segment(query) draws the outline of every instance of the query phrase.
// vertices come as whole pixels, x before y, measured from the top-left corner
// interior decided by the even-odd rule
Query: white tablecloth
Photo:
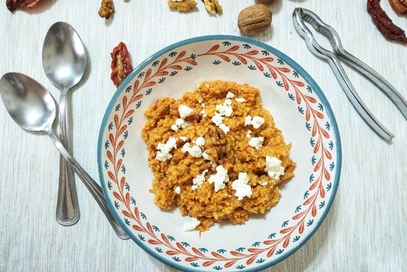
[[[291,17],[293,9],[298,6],[311,9],[338,31],[345,48],[379,72],[407,98],[407,47],[386,41],[377,30],[366,10],[366,0],[325,1],[321,0],[277,0],[277,4],[270,6],[273,12],[273,23],[270,29],[252,38],[271,45],[293,58],[314,78],[324,92],[336,116],[341,135],[343,160],[340,184],[334,203],[326,219],[310,240],[293,255],[266,271],[407,271],[407,169],[405,162],[407,155],[407,122],[390,100],[374,85],[349,68],[345,67],[352,82],[366,104],[376,116],[396,136],[390,144],[378,137],[358,115],[343,92],[327,63],[311,54],[293,27]],[[196,11],[186,14],[170,11],[165,0],[115,0],[116,13],[112,19],[106,20],[98,17],[99,1],[70,1],[42,0],[34,10],[9,13],[4,2],[0,8],[0,75],[12,71],[22,72],[38,80],[58,99],[59,91],[46,79],[41,62],[42,44],[48,28],[57,21],[66,21],[76,29],[85,44],[90,61],[85,77],[69,96],[71,126],[74,157],[92,177],[97,178],[97,139],[102,117],[115,89],[110,79],[110,51],[121,41],[126,42],[135,66],[163,47],[187,38],[212,34],[242,35],[237,26],[237,14],[245,7],[253,4],[255,0],[219,0],[225,10],[221,16],[209,16],[200,0]],[[59,165],[59,154],[47,136],[24,131],[11,119],[4,107],[0,106],[1,129],[0,136],[0,271],[176,271],[146,253],[130,240],[125,241],[118,239],[96,203],[77,177],[77,184],[81,213],[81,220],[73,227],[63,227],[55,221],[55,212]],[[396,15],[390,7],[388,1],[382,1],[382,6],[396,24],[407,30],[407,17]],[[318,38],[326,47],[325,38]]]

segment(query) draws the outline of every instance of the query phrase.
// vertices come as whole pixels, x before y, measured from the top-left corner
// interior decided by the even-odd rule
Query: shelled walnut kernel
[[[197,2],[193,0],[168,0],[168,2],[167,3],[170,9],[177,9],[178,12],[187,12],[189,11],[197,5]]]

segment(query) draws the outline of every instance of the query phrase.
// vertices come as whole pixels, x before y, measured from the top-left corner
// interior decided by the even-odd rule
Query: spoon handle
[[[61,154],[60,159],[59,183],[57,199],[56,218],[58,223],[64,226],[69,226],[74,225],[78,221],[80,217],[80,213],[78,200],[75,182],[74,172],[72,168]],[[59,138],[62,144],[66,150],[69,150],[68,145],[68,138],[66,126],[67,121],[66,110],[66,102],[67,94],[68,90],[62,90],[59,103]]]
[[[52,140],[54,144],[61,154],[71,166],[95,199],[104,213],[119,238],[124,240],[130,238],[113,216],[109,209],[101,187],[90,177],[76,161],[68,152],[64,147],[55,134],[51,129],[47,133]]]

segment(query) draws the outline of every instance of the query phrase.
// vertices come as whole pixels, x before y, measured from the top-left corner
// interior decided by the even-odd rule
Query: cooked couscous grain
[[[200,231],[205,231],[216,222],[227,220],[234,224],[241,224],[248,220],[250,214],[263,213],[278,203],[280,197],[279,184],[294,176],[295,163],[290,157],[291,144],[286,144],[281,131],[275,127],[274,120],[269,111],[263,108],[259,90],[248,85],[217,80],[217,81],[200,83],[195,91],[185,93],[180,99],[164,97],[156,101],[154,105],[144,112],[147,119],[142,131],[142,136],[147,146],[149,156],[148,163],[154,175],[151,192],[155,195],[155,203],[160,209],[168,210],[174,203],[178,206],[182,215],[194,217],[201,223],[195,228]]]

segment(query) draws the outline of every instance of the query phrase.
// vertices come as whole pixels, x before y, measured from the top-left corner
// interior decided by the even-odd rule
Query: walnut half
[[[204,2],[206,10],[213,15],[216,15],[218,13],[222,13],[222,11],[223,11],[221,6],[218,2],[218,0],[202,0],[202,2]]]
[[[205,140],[205,144],[206,152],[208,156],[211,161],[217,163],[220,161],[224,160],[227,156],[227,144],[226,135],[223,130],[217,127],[209,126],[204,136]]]
[[[101,18],[109,19],[111,15],[113,15],[115,11],[113,0],[102,0],[101,5],[99,9],[98,13]]]
[[[394,10],[396,13],[401,14],[406,14],[407,12],[407,0],[389,0],[389,2],[391,6]]]
[[[169,0],[168,3],[169,8],[172,9],[177,9],[178,12],[187,12],[189,11],[197,5],[197,2],[193,0]]]

